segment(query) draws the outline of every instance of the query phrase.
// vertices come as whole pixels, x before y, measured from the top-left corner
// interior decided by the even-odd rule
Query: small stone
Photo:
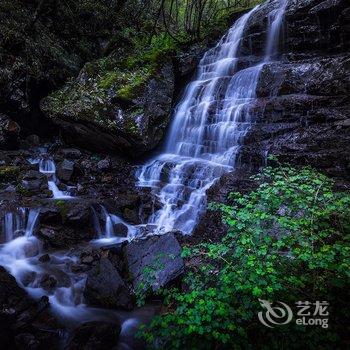
[[[97,164],[97,168],[101,171],[105,171],[109,169],[110,167],[110,160],[108,159],[104,159],[100,161]]]
[[[53,276],[46,274],[41,278],[41,279],[39,283],[42,288],[48,291],[52,291],[56,286],[58,282],[57,283],[57,279]]]
[[[79,149],[71,148],[64,148],[66,149],[61,149],[60,152],[63,156],[69,159],[76,159],[80,158],[82,154],[80,150]]]
[[[81,259],[81,263],[86,264],[91,264],[94,260],[94,258],[90,255],[88,256],[86,256]]]

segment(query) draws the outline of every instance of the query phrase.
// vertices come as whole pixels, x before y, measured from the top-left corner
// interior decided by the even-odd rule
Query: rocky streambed
[[[25,150],[3,152],[1,203],[1,265],[7,268],[1,271],[1,321],[8,346],[26,347],[29,341],[39,348],[49,346],[59,347],[63,344],[70,349],[83,345],[103,349],[119,342],[121,349],[135,343],[133,336],[139,323],[149,321],[159,307],[155,303],[136,310],[137,295],[146,291],[156,291],[161,287],[176,282],[184,269],[180,246],[173,233],[136,240],[131,240],[138,236],[145,236],[151,229],[140,223],[157,207],[157,202],[149,192],[136,187],[132,175],[136,168],[124,160],[108,156],[102,158],[94,154],[74,148],[66,148],[58,144],[48,145],[35,145]],[[49,182],[55,183],[55,191],[50,190]]]

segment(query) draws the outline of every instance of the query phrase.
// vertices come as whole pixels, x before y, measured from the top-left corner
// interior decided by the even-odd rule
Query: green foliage
[[[23,187],[20,183],[19,185],[16,186],[16,192],[20,194],[21,196],[25,197],[29,197],[31,194],[31,192]]]
[[[66,221],[67,217],[67,215],[69,208],[66,202],[62,200],[57,200],[56,203],[56,205],[60,213],[62,220],[63,224]]]
[[[218,243],[203,244],[183,249],[184,258],[200,260],[200,264],[187,271],[182,289],[164,290],[166,311],[140,330],[140,335],[147,340],[151,347],[180,349],[214,349],[285,348],[300,348],[306,344],[311,348],[335,348],[340,346],[340,337],[347,331],[344,327],[346,291],[349,281],[350,195],[332,191],[333,181],[310,168],[294,169],[288,166],[268,167],[254,179],[260,184],[256,190],[246,195],[231,192],[228,204],[210,204],[211,210],[220,210],[228,228],[226,236]],[[325,300],[330,303],[330,328],[297,326],[294,322],[270,330],[259,323],[257,313],[262,310],[258,298],[274,301],[279,300],[291,305],[300,300],[312,301]]]
[[[142,278],[141,282],[137,286],[135,292],[138,306],[144,306],[148,291],[152,290],[157,279],[158,271],[164,268],[164,264],[163,259],[166,255],[163,253],[158,253],[155,257],[153,261],[143,268],[142,273]]]
[[[132,39],[133,49],[130,55],[125,58],[122,62],[121,66],[129,69],[133,69],[141,67],[146,67],[152,71],[161,63],[172,54],[177,51],[177,46],[173,39],[165,32],[162,32],[157,35],[152,36],[151,41],[148,35],[137,33]]]

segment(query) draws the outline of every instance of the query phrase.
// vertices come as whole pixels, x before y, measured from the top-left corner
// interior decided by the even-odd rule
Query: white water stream
[[[60,190],[57,185],[59,181],[56,176],[56,165],[54,161],[47,152],[46,148],[40,148],[40,154],[38,158],[29,159],[30,164],[39,164],[39,171],[47,176],[49,189],[52,193],[53,198],[59,200],[65,200],[70,199],[73,197],[66,192]]]

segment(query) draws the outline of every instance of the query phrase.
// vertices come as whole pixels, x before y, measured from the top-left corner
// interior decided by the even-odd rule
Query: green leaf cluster
[[[299,349],[307,344],[308,348],[326,349],[343,347],[342,338],[347,331],[345,327],[347,291],[349,283],[350,194],[333,191],[333,181],[310,168],[295,169],[287,165],[280,165],[276,168],[268,167],[253,178],[259,183],[257,189],[248,194],[231,193],[227,203],[214,203],[210,205],[211,210],[219,210],[227,227],[227,233],[219,243],[201,244],[183,249],[183,255],[192,267],[191,261],[201,261],[187,271],[182,287],[164,291],[166,311],[140,330],[140,336],[147,340],[151,348],[196,349],[219,349],[282,348]],[[298,300],[311,302],[327,300],[330,304],[329,328],[296,325],[295,321],[271,330],[260,324],[257,315],[262,310],[258,298],[274,301],[283,301],[292,307]]]

